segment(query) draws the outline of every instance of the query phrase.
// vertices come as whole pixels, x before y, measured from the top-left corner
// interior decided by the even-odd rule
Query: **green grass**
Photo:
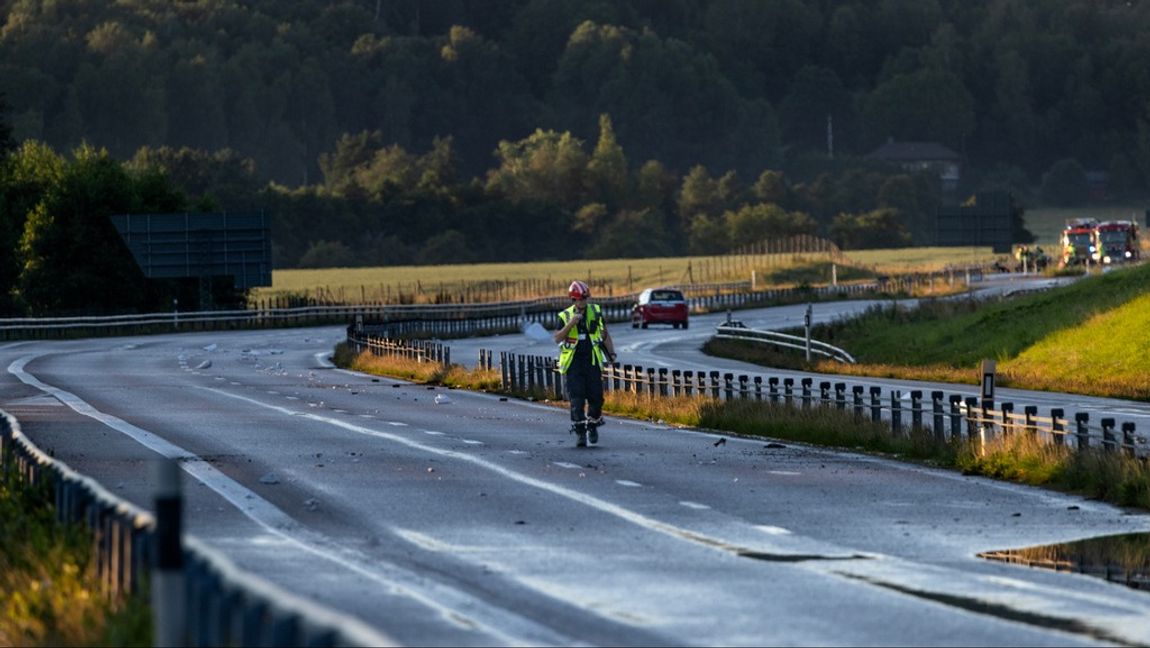
[[[930,300],[915,309],[894,305],[877,306],[856,319],[813,327],[812,337],[848,350],[862,366],[850,368],[854,374],[922,378],[924,369],[945,375],[956,370],[966,380],[975,381],[981,359],[996,359],[1001,376],[1000,384],[1033,389],[1069,389],[1097,395],[1150,399],[1150,354],[1145,336],[1150,322],[1150,264],[1090,276],[1065,287],[991,303],[966,300]]]

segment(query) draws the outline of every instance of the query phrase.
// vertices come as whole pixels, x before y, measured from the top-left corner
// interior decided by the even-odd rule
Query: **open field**
[[[597,292],[610,296],[634,293],[649,287],[671,284],[700,284],[755,280],[758,285],[786,286],[798,280],[813,283],[829,283],[831,278],[830,262],[836,262],[839,281],[879,274],[926,272],[953,266],[988,263],[996,257],[989,248],[915,248],[829,252],[799,252],[698,257],[677,257],[458,265],[274,270],[272,287],[253,290],[253,302],[287,295],[325,298],[344,303],[415,301],[433,301],[437,295],[460,296],[470,302],[524,299],[564,294],[571,279],[587,280]],[[816,272],[794,273],[795,268],[820,268]]]

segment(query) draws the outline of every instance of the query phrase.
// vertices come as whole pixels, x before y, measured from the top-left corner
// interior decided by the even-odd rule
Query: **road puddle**
[[[1081,573],[1142,590],[1150,590],[1150,533],[1132,533],[1100,537],[1072,542],[1017,549],[985,552],[977,555],[982,558],[1059,571]]]

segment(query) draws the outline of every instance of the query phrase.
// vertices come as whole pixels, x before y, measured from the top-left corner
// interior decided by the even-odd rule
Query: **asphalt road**
[[[1150,519],[1094,501],[866,456],[811,447],[721,436],[611,417],[599,448],[575,449],[562,408],[354,374],[332,368],[325,358],[343,331],[329,328],[0,344],[0,407],[15,415],[34,442],[126,499],[151,509],[151,464],[157,455],[180,456],[185,472],[186,528],[246,568],[302,596],[355,615],[402,645],[972,645],[1053,646],[1145,644],[1150,636],[1150,595],[1086,576],[1033,569],[978,559],[976,553],[1150,529]],[[709,321],[697,317],[688,331],[615,329],[623,353],[671,363],[710,361],[694,354]],[[740,314],[748,320],[794,317],[803,307]]]

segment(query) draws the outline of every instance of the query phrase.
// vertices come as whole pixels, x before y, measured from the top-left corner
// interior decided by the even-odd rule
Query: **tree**
[[[1068,207],[1081,205],[1087,202],[1089,195],[1089,189],[1085,170],[1077,160],[1070,158],[1066,158],[1054,163],[1048,171],[1042,176],[1041,195],[1045,203],[1053,206]]]
[[[584,202],[588,157],[583,148],[583,143],[568,132],[560,133],[550,130],[537,129],[530,137],[516,142],[501,141],[496,152],[499,165],[497,169],[489,171],[486,184],[488,192],[496,192],[515,202],[548,202],[572,208]]]
[[[617,142],[609,114],[601,114],[599,120],[599,139],[588,163],[587,174],[592,195],[610,207],[616,207],[621,203],[626,194],[628,186],[628,175],[627,160],[622,148]]]
[[[170,211],[175,193],[153,186],[163,178],[131,175],[104,150],[83,145],[62,167],[59,177],[30,211],[19,245],[23,265],[18,284],[20,295],[32,312],[40,315],[66,313],[133,310],[143,305],[145,293],[143,275],[108,218],[113,214]]]
[[[601,233],[594,238],[586,253],[589,258],[639,258],[667,256],[672,253],[672,247],[662,222],[663,217],[656,209],[648,208],[637,211],[623,211],[607,224]]]
[[[869,133],[870,144],[874,145],[890,137],[908,141],[938,141],[961,151],[966,138],[975,130],[974,101],[962,80],[949,71],[923,70],[914,73],[899,75],[879,85],[865,98],[863,110]]]
[[[22,315],[23,308],[17,289],[22,265],[19,244],[29,214],[44,197],[58,182],[63,173],[64,161],[48,146],[34,140],[27,140],[6,159],[0,162],[0,248],[9,252],[0,256],[0,312],[9,316]]]
[[[817,230],[817,223],[807,214],[800,212],[787,212],[781,207],[775,204],[759,204],[744,206],[738,210],[725,212],[722,219],[727,231],[727,237],[731,243],[737,245],[754,243],[768,239],[776,239],[805,234],[814,234]]]
[[[0,161],[7,154],[16,149],[16,143],[13,137],[13,133],[9,115],[11,108],[7,101],[4,93],[0,91]]]
[[[691,224],[697,215],[716,215],[720,212],[721,204],[719,197],[718,184],[703,165],[695,165],[684,178],[678,196],[677,205],[681,224]]]
[[[897,211],[893,209],[878,209],[860,214],[841,213],[835,217],[829,230],[830,237],[841,249],[898,248],[910,245],[911,236],[901,221]]]
[[[355,255],[348,246],[341,242],[321,240],[312,244],[300,259],[298,264],[299,268],[323,268],[346,267],[356,267],[358,263]]]

